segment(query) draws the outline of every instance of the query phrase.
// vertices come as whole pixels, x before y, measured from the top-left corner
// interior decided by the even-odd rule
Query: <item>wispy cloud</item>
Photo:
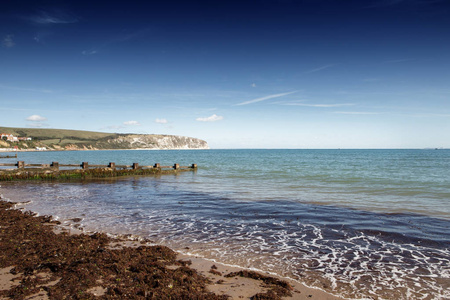
[[[15,41],[14,43],[13,36],[15,35],[9,34],[11,35],[6,35],[2,41],[2,45],[7,48],[11,48],[15,46]]]
[[[219,121],[224,119],[223,116],[219,116],[215,114],[212,115],[208,117],[202,118],[201,117],[196,119],[196,121],[205,122],[212,122]]]
[[[251,104],[267,100],[275,98],[277,98],[292,94],[296,93],[298,91],[292,91],[294,92],[290,92],[277,94],[270,95],[263,97],[247,101],[236,104],[235,106],[239,106]]]
[[[284,103],[277,103],[279,104],[289,106],[300,106],[309,107],[328,108],[337,107],[348,106],[352,106],[356,104],[352,103],[347,103],[329,104],[312,104],[296,102],[288,102]]]
[[[124,125],[129,126],[138,126],[142,125],[137,121],[133,120],[131,121],[127,121],[123,122]]]
[[[64,11],[60,10],[55,10],[51,11],[39,11],[37,14],[27,17],[27,19],[36,24],[42,25],[63,24],[67,24],[76,23],[79,21],[78,18]]]
[[[394,59],[396,60],[391,60],[383,61],[384,64],[392,64],[405,62],[417,60],[415,59]]]
[[[93,55],[98,53],[98,51],[96,50],[86,50],[82,51],[82,54],[85,55]]]
[[[143,36],[147,34],[150,30],[149,28],[145,28],[140,30],[132,32],[124,32],[118,35],[110,41],[112,42],[110,43],[119,43],[124,42],[138,38]]]
[[[53,35],[53,32],[46,30],[43,31],[41,30],[34,35],[33,40],[38,43],[45,43],[45,41],[49,36]]]
[[[355,111],[337,111],[332,113],[339,114],[356,115],[377,115],[382,113],[372,112],[363,112],[359,111],[361,112]]]
[[[21,91],[42,92],[40,93],[52,93],[55,91],[48,89],[43,89],[25,88],[12,86],[2,85],[0,83],[0,89],[7,89]]]
[[[324,65],[314,69],[309,70],[305,72],[304,73],[304,74],[308,74],[322,71],[333,67],[337,65],[335,64],[326,64],[328,65]]]
[[[157,118],[156,120],[155,118],[155,122],[161,124],[167,124],[168,122],[168,120],[163,118],[161,119]]]
[[[450,117],[450,114],[440,113],[423,113],[421,114],[414,114],[411,116],[416,117],[443,117],[445,118]]]
[[[102,43],[87,50],[82,51],[83,56],[84,55],[92,55],[97,54],[103,49],[115,44],[119,44],[122,43],[139,38],[145,35],[149,30],[150,29],[146,28],[133,32],[126,33],[121,33],[110,39],[105,41]]]

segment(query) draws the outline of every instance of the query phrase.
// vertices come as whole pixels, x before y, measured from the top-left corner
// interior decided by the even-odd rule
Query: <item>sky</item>
[[[312,149],[335,148],[405,148],[450,147],[450,0],[339,0],[141,1],[16,1],[2,1],[0,8],[0,126],[71,129],[108,132],[181,135],[205,139],[212,148],[289,148]]]

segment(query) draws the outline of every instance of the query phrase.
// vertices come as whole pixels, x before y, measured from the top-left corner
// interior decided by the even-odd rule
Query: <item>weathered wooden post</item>
[[[137,163],[133,163],[132,168],[133,170],[137,170],[139,168],[139,164]]]
[[[81,167],[83,168],[81,169],[87,170],[89,168],[88,163],[89,162],[82,162]]]
[[[23,169],[25,165],[24,161],[19,161],[17,162],[17,166],[19,169]]]
[[[108,166],[109,168],[114,169],[116,168],[116,164],[114,162],[110,162]]]
[[[52,168],[56,170],[59,170],[59,162],[52,162],[51,165]]]
[[[175,163],[173,167],[175,169],[173,170],[178,170],[180,168],[179,164]]]
[[[193,164],[192,163],[191,168],[196,169],[197,169],[197,164]]]
[[[160,164],[159,163],[155,163],[154,168],[160,168]]]

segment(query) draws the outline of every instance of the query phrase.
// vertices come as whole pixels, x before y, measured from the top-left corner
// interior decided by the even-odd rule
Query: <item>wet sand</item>
[[[319,290],[308,288],[297,282],[222,264],[215,263],[205,259],[179,254],[166,247],[153,244],[151,240],[133,239],[129,237],[114,238],[102,233],[84,233],[80,230],[64,227],[58,222],[47,216],[36,217],[31,213],[13,209],[15,203],[0,201],[0,299],[59,299],[63,298],[84,299],[220,299],[340,299]]]

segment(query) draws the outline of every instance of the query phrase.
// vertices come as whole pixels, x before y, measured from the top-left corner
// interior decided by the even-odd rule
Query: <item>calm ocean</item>
[[[13,201],[33,201],[26,207],[41,214],[51,214],[62,220],[81,217],[83,227],[88,230],[98,230],[118,234],[129,233],[139,235],[181,251],[221,262],[279,274],[328,291],[334,294],[354,298],[416,299],[450,299],[450,150],[185,150],[181,151],[92,151],[19,153],[19,159],[31,163],[79,163],[83,161],[100,164],[111,162],[126,164],[137,162],[143,165],[179,163],[183,165],[197,163],[199,171],[155,177],[135,177],[89,182],[55,183],[50,182],[10,183],[2,182],[1,193]],[[3,163],[15,159],[2,159]]]

